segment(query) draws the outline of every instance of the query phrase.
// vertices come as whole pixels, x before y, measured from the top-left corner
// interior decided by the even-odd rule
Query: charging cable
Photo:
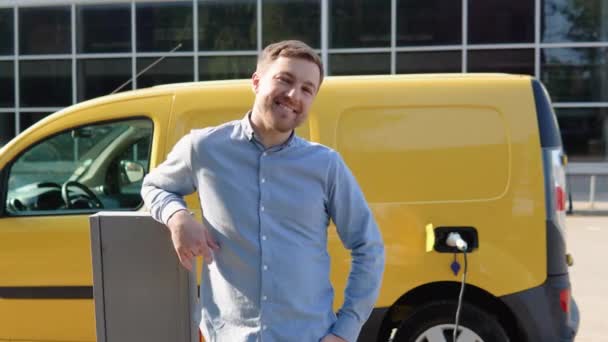
[[[467,255],[468,245],[466,241],[461,237],[459,233],[453,232],[448,235],[448,237],[446,240],[446,245],[456,248],[463,253],[464,257],[464,267],[461,287],[459,295],[456,314],[455,321],[455,327],[453,333],[453,341],[457,341],[457,337],[460,315],[462,305],[464,290],[466,282],[467,268],[468,268]]]

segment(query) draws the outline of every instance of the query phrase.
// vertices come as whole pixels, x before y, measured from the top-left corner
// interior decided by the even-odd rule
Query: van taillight
[[[556,209],[558,212],[565,211],[566,205],[566,199],[565,192],[562,186],[558,185],[556,185],[555,189]]]
[[[560,291],[560,296],[559,294],[560,300],[560,306],[562,310],[564,313],[568,313],[570,310],[570,298],[571,294],[569,288]]]

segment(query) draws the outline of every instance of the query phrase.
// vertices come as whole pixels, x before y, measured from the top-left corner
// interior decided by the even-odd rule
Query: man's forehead
[[[273,74],[286,73],[299,78],[303,81],[307,81],[316,86],[318,85],[320,78],[320,68],[313,62],[302,58],[292,57],[283,57],[281,56],[275,60],[269,65],[269,69]]]

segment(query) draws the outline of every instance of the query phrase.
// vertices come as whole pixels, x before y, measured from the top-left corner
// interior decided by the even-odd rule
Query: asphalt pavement
[[[574,264],[570,271],[573,295],[579,307],[581,319],[576,342],[608,342],[608,215],[598,216],[590,216],[590,212],[584,215],[573,215],[567,217],[567,237],[568,249],[574,258]]]

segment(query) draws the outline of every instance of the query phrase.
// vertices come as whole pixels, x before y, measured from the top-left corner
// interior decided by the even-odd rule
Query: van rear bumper
[[[566,274],[557,276],[549,276],[546,282],[540,286],[521,292],[501,297],[503,301],[511,310],[517,319],[521,332],[522,337],[527,341],[552,341],[569,342],[574,341],[579,325],[579,311],[573,296],[570,297],[570,312],[564,313],[560,305],[560,291],[570,288],[569,276]]]

